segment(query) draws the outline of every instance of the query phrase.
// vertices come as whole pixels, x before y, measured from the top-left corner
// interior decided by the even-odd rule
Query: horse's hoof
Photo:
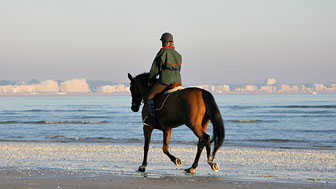
[[[218,172],[219,171],[219,167],[217,163],[214,163],[210,164],[211,167],[214,172]]]
[[[186,169],[184,170],[188,173],[195,173],[196,169],[195,169],[191,167],[191,168]]]
[[[182,165],[182,161],[178,158],[176,158],[174,164],[178,166],[179,167],[183,166]]]
[[[145,172],[146,168],[145,166],[140,166],[138,169],[139,172]]]

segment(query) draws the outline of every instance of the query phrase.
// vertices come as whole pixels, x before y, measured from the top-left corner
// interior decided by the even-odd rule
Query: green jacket
[[[181,70],[182,58],[180,54],[176,51],[175,52],[175,47],[163,47],[157,54],[154,60],[149,73],[149,81],[152,82],[159,74],[159,81],[161,84],[170,85],[174,83],[181,83],[181,79],[180,70]]]

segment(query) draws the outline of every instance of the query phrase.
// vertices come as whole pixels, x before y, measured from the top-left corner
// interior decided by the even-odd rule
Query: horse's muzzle
[[[140,107],[141,102],[139,103],[132,102],[132,104],[131,108],[133,112],[138,112]]]

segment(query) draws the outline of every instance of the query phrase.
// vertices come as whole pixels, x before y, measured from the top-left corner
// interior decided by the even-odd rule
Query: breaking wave
[[[103,142],[107,141],[111,141],[112,139],[113,138],[99,137],[66,137],[62,135],[57,135],[53,136],[49,136],[46,138],[51,139],[63,141],[86,141],[90,142],[88,141],[94,142],[105,141]]]
[[[262,120],[244,120],[234,119],[236,120],[231,120],[231,122],[238,123],[249,123],[262,122]]]
[[[0,124],[102,124],[107,123],[109,122],[105,120],[101,121],[70,121],[72,120],[50,121],[44,120],[42,121],[29,121],[25,122],[13,121],[6,121],[0,122]]]
[[[229,122],[238,123],[253,123],[268,122],[278,122],[275,120],[248,120],[238,119],[234,119],[232,120],[228,120]]]
[[[297,140],[281,139],[256,139],[254,140],[250,140],[248,141],[255,142],[263,142],[278,143],[298,143],[307,142],[303,140]]]
[[[240,110],[247,109],[252,109],[269,108],[282,108],[299,109],[313,109],[317,108],[322,109],[336,109],[336,105],[284,105],[282,106],[219,106],[219,108],[223,108],[238,109],[242,109]]]
[[[287,106],[274,106],[272,107],[279,108],[299,108],[303,109],[307,108],[305,109],[314,108],[335,108],[336,110],[336,105],[291,105]]]

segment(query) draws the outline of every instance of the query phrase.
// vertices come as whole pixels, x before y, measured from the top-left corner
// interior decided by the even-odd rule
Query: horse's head
[[[131,107],[132,111],[137,112],[138,112],[142,101],[142,96],[140,89],[141,91],[139,81],[137,81],[135,77],[134,79],[131,74],[128,73],[128,78],[129,78],[131,82],[130,84],[130,88],[132,99],[132,105]]]

